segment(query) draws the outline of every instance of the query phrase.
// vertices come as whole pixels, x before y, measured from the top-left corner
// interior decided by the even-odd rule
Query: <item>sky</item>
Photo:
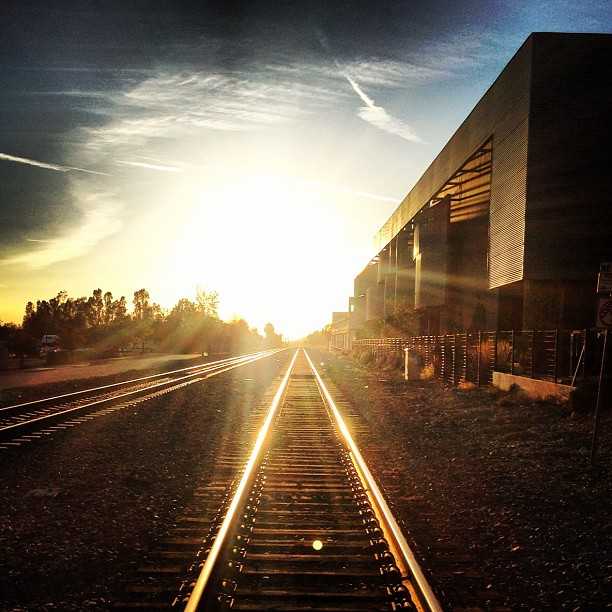
[[[90,296],[97,287],[132,301],[134,292],[145,287],[154,302],[169,310],[181,298],[195,299],[197,286],[218,293],[222,319],[242,318],[261,332],[268,321],[288,339],[299,339],[331,322],[332,311],[346,311],[354,280],[375,253],[372,239],[532,31],[612,32],[612,2],[596,0],[442,0],[437,2],[421,0],[200,0],[2,0],[0,18],[0,321],[21,323],[27,302],[51,298],[64,289],[72,297]]]

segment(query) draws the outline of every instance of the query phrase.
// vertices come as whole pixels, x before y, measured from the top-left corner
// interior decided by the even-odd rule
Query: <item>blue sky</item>
[[[333,310],[345,310],[354,278],[373,254],[371,239],[532,31],[611,32],[611,2],[527,1],[402,2],[322,1],[213,2],[4,0],[0,22],[0,114],[0,320],[20,322],[27,302],[51,298],[63,289],[76,298],[99,288],[130,299],[143,286],[162,307],[170,308],[182,297],[194,298],[197,285],[219,292],[222,317],[240,316],[261,330],[268,321],[289,338],[298,338],[327,324]]]

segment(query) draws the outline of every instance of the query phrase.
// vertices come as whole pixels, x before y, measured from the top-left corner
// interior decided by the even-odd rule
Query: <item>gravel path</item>
[[[96,361],[88,363],[49,367],[40,359],[32,359],[26,362],[24,368],[14,367],[0,371],[0,398],[11,389],[20,389],[42,385],[71,382],[87,379],[122,375],[129,371],[138,372],[163,368],[171,364],[177,368],[184,367],[201,362],[203,358],[197,355],[149,355],[116,358]]]

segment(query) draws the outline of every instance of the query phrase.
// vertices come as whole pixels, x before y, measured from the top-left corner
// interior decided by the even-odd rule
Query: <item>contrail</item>
[[[400,120],[388,114],[384,108],[376,105],[373,100],[366,95],[356,81],[352,78],[335,58],[332,58],[336,67],[340,73],[349,83],[360,98],[367,106],[361,109],[358,114],[364,120],[368,122],[375,127],[394,135],[413,142],[423,142],[422,139],[415,134],[411,127],[404,123]],[[331,50],[326,38],[322,31],[317,30],[316,33],[320,43],[325,52],[332,56]]]
[[[45,240],[41,239],[25,238],[26,242],[40,243],[47,244],[75,244],[75,241],[71,240]],[[86,242],[79,242],[78,244],[89,246],[94,246],[95,242],[90,241]]]
[[[235,176],[231,173],[223,170],[200,164],[195,164],[183,161],[165,160],[161,160],[146,156],[138,156],[143,159],[147,159],[156,164],[154,165],[162,165],[173,168],[176,168],[177,171],[181,171],[185,169],[195,169],[207,171],[217,175],[226,176]]]
[[[371,108],[373,108],[377,105],[364,93],[356,82],[347,74],[343,72],[343,75],[351,85],[354,90],[365,103],[365,104]]]
[[[180,172],[183,170],[178,167],[161,165],[148,163],[144,162],[134,162],[119,160],[116,161],[123,164],[152,170],[168,172]]]
[[[349,194],[372,199],[398,204],[403,201],[400,199],[361,191],[332,185],[313,181],[302,180],[302,179],[291,178],[290,180],[295,183],[302,184],[321,189]]]
[[[63,172],[75,171],[100,175],[111,176],[107,173],[74,167],[70,167],[24,158],[2,153],[0,153],[0,160],[10,161],[20,163],[54,171]]]
[[[336,64],[338,68],[360,98],[367,106],[361,109],[358,114],[363,119],[379,129],[413,142],[423,142],[422,139],[415,134],[411,127],[400,120],[388,114],[384,108],[376,105],[373,100],[368,97],[355,80],[350,77],[341,67],[336,60]]]
[[[292,177],[285,177],[287,181],[300,185],[304,185],[330,191],[345,193],[376,200],[394,203],[396,204],[401,203],[401,199],[395,198],[352,189],[309,180]],[[230,178],[238,178],[235,174],[224,170],[207,166],[177,161],[161,160],[154,158],[142,156],[143,159],[148,159],[159,164],[175,164],[169,167],[180,169],[184,168],[203,169],[219,176],[224,176]],[[132,162],[135,166],[137,162]]]

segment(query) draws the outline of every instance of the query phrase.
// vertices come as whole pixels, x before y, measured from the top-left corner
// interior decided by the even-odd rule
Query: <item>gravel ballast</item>
[[[209,480],[215,469],[215,455],[240,437],[248,420],[267,388],[277,377],[285,355],[261,361],[134,405],[1,452],[0,483],[0,525],[2,544],[0,563],[0,611],[112,609],[112,601],[120,600],[124,588],[152,545],[166,534],[189,501],[198,485]],[[45,388],[25,390],[22,395],[45,394]],[[62,389],[56,384],[46,390],[53,394]],[[94,381],[81,381],[86,386]]]
[[[567,406],[533,402],[520,393],[515,395],[491,389],[461,389],[445,387],[434,381],[405,381],[398,371],[380,371],[328,353],[320,356],[326,372],[348,404],[355,407],[359,415],[354,421],[365,458],[394,503],[394,512],[402,520],[433,583],[452,609],[474,609],[468,604],[477,590],[486,610],[606,610],[612,608],[612,525],[609,508],[612,497],[612,414],[609,404],[600,417],[599,450],[594,466],[590,460],[593,413],[573,414]],[[456,570],[448,573],[444,557],[449,554],[457,556]]]
[[[392,507],[447,610],[609,610],[612,560],[609,510],[612,468],[612,426],[610,409],[602,413],[598,461],[593,467],[589,458],[593,413],[574,415],[564,406],[527,401],[524,397],[488,390],[447,388],[430,381],[405,382],[399,372],[382,372],[328,352],[316,355],[327,380],[333,382],[355,438],[378,481],[393,501]],[[0,524],[3,552],[0,562],[0,611],[110,609],[152,545],[166,534],[191,498],[197,484],[214,472],[214,454],[238,438],[268,386],[277,379],[283,358],[276,357],[87,422],[6,451],[0,457]],[[22,389],[21,397],[63,392],[59,386]],[[455,556],[455,569],[448,571],[449,556]]]

